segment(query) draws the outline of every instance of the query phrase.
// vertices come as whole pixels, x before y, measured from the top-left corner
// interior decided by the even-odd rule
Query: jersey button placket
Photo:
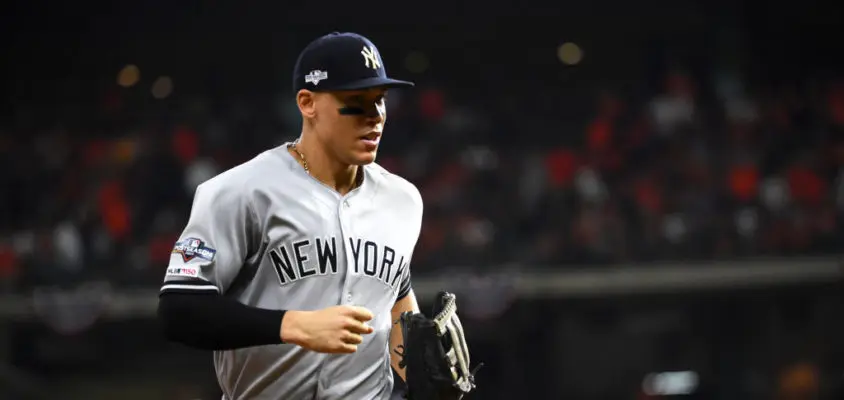
[[[341,203],[342,205],[338,211],[339,223],[340,223],[342,239],[346,250],[346,265],[347,267],[344,284],[344,290],[345,296],[340,298],[342,302],[348,305],[353,305],[353,296],[350,290],[351,278],[351,262],[350,258],[351,254],[349,247],[349,237],[350,231],[347,222],[347,215],[350,208],[350,203],[348,199],[343,199]]]

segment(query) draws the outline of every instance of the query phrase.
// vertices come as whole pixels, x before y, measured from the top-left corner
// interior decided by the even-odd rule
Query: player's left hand
[[[404,312],[400,319],[403,336],[402,354],[397,352],[402,358],[398,366],[405,368],[407,388],[407,398],[411,400],[460,400],[475,389],[475,374],[482,363],[470,371],[470,356],[462,325],[457,314],[456,295],[446,292],[440,292],[435,300],[433,310],[430,317],[422,313]]]

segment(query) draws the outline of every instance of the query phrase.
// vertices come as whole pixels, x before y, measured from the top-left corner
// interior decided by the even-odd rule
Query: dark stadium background
[[[474,359],[485,362],[474,399],[840,399],[844,393],[844,334],[840,255],[844,239],[844,83],[842,3],[829,1],[621,1],[233,2],[110,2],[13,1],[2,6],[0,167],[0,399],[219,399],[209,354],[164,342],[153,319],[157,290],[170,247],[185,219],[195,184],[299,133],[298,116],[291,102],[290,78],[294,57],[308,41],[327,32],[351,30],[367,35],[378,45],[390,73],[417,82],[416,90],[391,96],[388,128],[378,161],[418,185],[426,202],[425,224],[413,265],[414,283],[424,303],[439,287],[457,291]]]

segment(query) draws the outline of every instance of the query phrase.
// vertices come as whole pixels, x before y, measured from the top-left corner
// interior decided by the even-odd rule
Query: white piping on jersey
[[[160,291],[163,291],[173,289],[197,290],[213,290],[219,292],[219,288],[213,285],[204,285],[200,286],[196,285],[171,284],[166,284],[162,286]]]

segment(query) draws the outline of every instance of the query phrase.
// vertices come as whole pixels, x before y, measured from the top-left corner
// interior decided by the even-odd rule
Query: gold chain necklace
[[[306,159],[302,152],[298,150],[297,146],[298,140],[288,145],[289,149],[290,148],[298,155],[302,162],[303,169],[310,175],[308,164]],[[362,182],[363,178],[363,174],[359,174],[361,166],[356,169],[355,183],[352,188],[359,186]]]
[[[296,145],[299,141],[291,143],[288,147],[290,147],[299,156],[302,162],[304,170],[309,174],[310,174],[308,164],[302,152],[299,151]]]

